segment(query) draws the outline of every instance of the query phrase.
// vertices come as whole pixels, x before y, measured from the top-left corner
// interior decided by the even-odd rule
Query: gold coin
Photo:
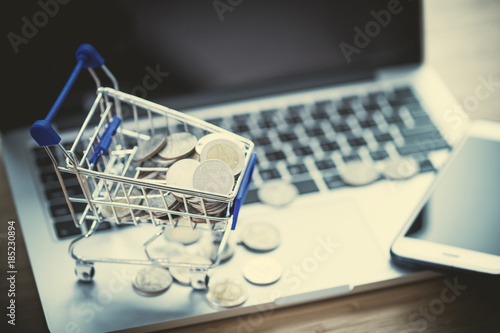
[[[224,139],[219,139],[208,142],[203,149],[200,157],[200,161],[203,162],[209,160],[220,160],[224,162],[229,166],[233,173],[233,175],[237,175],[241,173],[244,165],[244,160],[245,158],[243,149],[234,142],[230,140]]]

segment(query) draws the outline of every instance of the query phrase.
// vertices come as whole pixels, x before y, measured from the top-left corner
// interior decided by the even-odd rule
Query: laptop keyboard
[[[342,179],[337,170],[339,164],[355,160],[360,160],[376,164],[386,159],[401,156],[411,156],[419,162],[420,173],[436,171],[428,156],[430,152],[450,148],[409,87],[400,87],[390,91],[379,91],[357,96],[347,96],[339,100],[321,100],[311,104],[297,104],[278,109],[266,109],[256,113],[246,113],[204,120],[252,140],[258,157],[252,187],[248,193],[245,204],[258,202],[257,189],[259,185],[268,180],[280,179],[293,183],[301,194],[333,190],[348,186]],[[49,210],[54,220],[54,229],[58,239],[80,234],[81,230],[75,227],[58,181],[49,158],[43,148],[35,148],[34,153],[40,176],[49,205]],[[69,193],[74,196],[82,193],[76,178],[63,176]],[[98,230],[112,229],[110,222],[102,222]],[[85,208],[85,204],[74,204],[77,213],[81,213]]]

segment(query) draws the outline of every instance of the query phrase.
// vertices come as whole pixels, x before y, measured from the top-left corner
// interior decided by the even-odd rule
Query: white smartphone
[[[473,123],[466,137],[454,151],[451,157],[441,170],[435,181],[406,225],[391,246],[391,258],[397,263],[448,269],[457,269],[495,275],[500,275],[500,123],[478,121]]]

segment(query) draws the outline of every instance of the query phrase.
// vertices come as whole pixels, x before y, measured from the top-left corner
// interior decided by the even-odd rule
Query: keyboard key
[[[450,148],[448,144],[445,140],[435,140],[407,145],[401,147],[397,147],[397,150],[400,155],[406,155],[418,153],[431,151]]]
[[[271,119],[262,119],[258,121],[258,127],[262,129],[267,129],[274,128],[276,127],[276,123]]]
[[[289,132],[285,133],[279,133],[278,135],[279,139],[283,142],[289,142],[298,140],[298,138],[296,134],[292,132]]]
[[[413,91],[410,87],[402,87],[400,88],[396,88],[394,91],[395,97],[398,99],[411,99],[416,98]]]
[[[340,147],[337,142],[329,142],[325,141],[320,144],[321,149],[325,152],[330,152],[335,151],[340,149]]]
[[[49,189],[45,191],[46,198],[49,200],[63,199],[64,195],[63,191],[61,187],[57,187],[55,188]],[[69,196],[83,196],[83,193],[80,187],[80,186],[73,185],[75,186],[67,186],[66,189]]]
[[[299,116],[288,116],[285,118],[285,122],[289,125],[292,125],[301,124],[303,121],[301,117]]]
[[[205,121],[212,124],[217,126],[221,126],[223,122],[223,118],[209,118],[211,119],[206,119]]]
[[[355,160],[359,160],[361,159],[359,155],[358,154],[354,152],[355,153],[352,153],[348,155],[343,156],[344,163],[345,162],[347,162]]]
[[[436,140],[441,140],[443,139],[439,131],[434,131],[432,132],[426,132],[419,134],[408,136],[405,137],[405,144],[411,144],[415,143],[431,141]]]
[[[250,132],[250,129],[248,125],[243,123],[239,124],[235,124],[231,126],[231,131],[234,133],[238,134]]]
[[[304,164],[300,163],[296,164],[288,165],[287,168],[288,172],[292,175],[298,175],[308,173],[308,169],[307,168]]]
[[[259,171],[259,173],[261,177],[264,181],[267,180],[273,179],[277,179],[281,178],[281,175],[277,169],[273,168],[268,168],[270,169],[264,169]]]
[[[305,156],[312,155],[313,153],[312,149],[310,147],[306,146],[300,146],[302,147],[297,147],[293,148],[293,150],[296,156],[300,157]]]
[[[426,159],[422,161],[421,160],[419,164],[420,170],[421,173],[428,172],[432,171],[432,172],[436,171],[436,170],[430,160]]]
[[[271,144],[271,142],[267,134],[263,134],[261,135],[256,137],[252,137],[251,139],[255,145],[256,146],[266,146]]]
[[[360,126],[365,129],[375,127],[377,126],[377,123],[372,119],[364,119],[366,120],[362,120],[358,121]]]
[[[234,122],[239,124],[247,122],[251,115],[248,113],[245,113],[241,114],[237,114],[232,117]]]
[[[379,133],[374,135],[375,139],[379,142],[385,142],[392,141],[393,139],[393,137],[388,133]]]
[[[349,106],[343,106],[337,109],[338,114],[344,117],[347,116],[354,114],[354,110]]]
[[[385,119],[388,124],[393,124],[400,125],[404,124],[404,122],[402,118],[398,115],[396,114],[394,114],[390,116],[386,116]]]
[[[428,126],[424,126],[412,128],[401,128],[400,131],[401,135],[406,138],[407,137],[419,135],[428,135],[430,136],[434,134],[432,133],[439,133],[439,131],[434,125],[430,125]]]
[[[69,216],[69,220],[61,221],[54,224],[57,237],[62,238],[73,236],[81,234],[81,230],[75,226],[75,225],[73,221]]]
[[[327,170],[331,170],[336,168],[336,166],[334,162],[330,159],[323,159],[325,160],[321,160],[315,161],[315,165],[318,170],[322,171]]]
[[[319,191],[319,189],[313,180],[304,180],[306,181],[302,181],[292,182],[292,184],[296,186],[298,190],[299,194],[305,194],[317,192]]]
[[[267,109],[269,110],[264,110],[260,111],[260,118],[265,120],[269,120],[276,116],[276,112],[277,114],[277,109]]]
[[[350,138],[347,140],[350,146],[353,147],[358,147],[366,145],[367,143],[364,138],[360,137],[353,137],[355,138]]]
[[[317,137],[322,136],[325,134],[323,130],[319,127],[315,127],[311,128],[306,128],[305,130],[306,134],[310,137]]]
[[[331,190],[341,187],[346,186],[346,185],[343,181],[340,176],[336,175],[332,176],[324,177],[323,179],[327,187]]]
[[[345,123],[339,123],[337,124],[333,124],[332,127],[333,128],[335,132],[339,133],[346,132],[350,132],[351,130],[351,128]]]
[[[277,151],[270,151],[265,154],[267,159],[271,162],[281,160],[285,160],[286,158],[286,156],[283,151],[279,150]]]
[[[388,157],[388,153],[384,150],[377,150],[379,151],[370,152],[370,155],[373,160],[376,161],[384,159]]]
[[[249,204],[256,203],[260,201],[257,194],[258,190],[259,189],[249,189],[246,196],[243,204]]]
[[[106,221],[103,221],[98,224],[96,231],[100,231],[107,230],[111,229],[111,223]],[[93,221],[88,220],[85,222],[88,229],[90,229],[92,225]]]
[[[64,203],[62,204],[51,205],[50,209],[53,217],[58,217],[66,215],[70,215],[70,211],[68,205]],[[73,208],[76,214],[77,213],[82,213],[85,209],[87,204],[81,203],[72,203]]]

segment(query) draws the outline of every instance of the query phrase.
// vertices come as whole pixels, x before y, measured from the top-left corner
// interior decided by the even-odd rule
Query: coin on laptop
[[[138,271],[136,276],[134,280],[132,281],[134,289],[140,294],[146,296],[153,296],[158,295],[164,292],[169,288],[173,281],[171,274],[165,269],[160,267],[148,267],[142,269]]]
[[[245,160],[244,151],[238,144],[231,140],[225,139],[217,139],[208,142],[204,147],[200,155],[200,161],[203,162],[209,160],[220,160],[224,162],[229,166],[233,173],[234,176],[240,174],[243,168]]]
[[[170,258],[170,261],[175,264],[175,263],[179,264],[187,264],[195,266],[207,266],[212,264],[212,261],[205,257],[196,255],[188,254],[184,254],[176,256]],[[190,267],[177,267],[173,266],[169,268],[171,274],[175,279],[175,280],[184,285],[190,285],[191,277]]]
[[[179,133],[175,133],[170,135],[166,138],[166,144],[164,148],[157,153],[159,157],[165,160],[179,159],[187,156],[192,153],[195,147],[198,140],[193,134],[186,132]]]
[[[259,257],[251,260],[246,263],[243,268],[243,274],[245,278],[250,282],[254,284],[261,285],[265,285],[273,283],[277,281],[281,278],[282,272],[282,268],[281,264],[277,261],[271,258]]]
[[[256,222],[246,226],[242,231],[241,236],[241,242],[246,246],[252,250],[257,251],[269,251],[274,249],[279,246],[280,242],[280,235],[278,230],[273,226],[267,223],[261,222]]]
[[[221,160],[212,159],[203,161],[196,169],[194,172],[192,180],[194,189],[206,192],[224,195],[228,195],[233,189],[235,180],[232,171],[228,165]]]
[[[217,307],[234,307],[242,304],[248,299],[248,294],[244,286],[238,282],[233,280],[224,280],[222,281],[213,282],[209,284],[209,289],[206,295],[206,297],[209,302]]]
[[[264,203],[272,206],[279,207],[287,205],[291,203],[297,197],[298,193],[297,187],[290,183],[280,180],[273,180],[264,183],[258,190],[257,194],[259,199]]]
[[[353,186],[361,186],[369,184],[375,181],[379,178],[379,174],[373,166],[360,160],[355,160],[347,162],[342,166],[339,166],[339,175],[346,184]]]
[[[141,162],[146,160],[152,157],[158,153],[165,145],[167,141],[163,134],[157,134],[148,139],[149,140],[139,142],[138,147],[133,157],[133,162]]]
[[[397,158],[392,158],[386,161],[385,160],[383,172],[384,176],[390,179],[395,180],[401,180],[408,179],[418,174],[419,170],[419,164],[414,158],[410,157],[401,157]]]

